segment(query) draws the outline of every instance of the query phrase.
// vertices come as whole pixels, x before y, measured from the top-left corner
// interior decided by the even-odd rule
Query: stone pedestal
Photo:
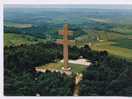
[[[62,67],[62,69],[66,75],[72,75],[71,67],[67,67],[69,68]]]

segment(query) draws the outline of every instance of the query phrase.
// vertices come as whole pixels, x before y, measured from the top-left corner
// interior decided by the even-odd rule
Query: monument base
[[[66,67],[62,67],[62,69],[66,75],[71,75],[72,74],[71,67],[65,68]]]

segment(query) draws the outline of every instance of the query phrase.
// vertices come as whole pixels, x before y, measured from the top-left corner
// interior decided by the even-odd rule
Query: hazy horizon
[[[124,5],[120,4],[122,5],[114,4],[115,5],[111,4],[107,5],[109,4],[100,4],[102,5],[94,4],[5,4],[4,7],[7,8],[24,8],[22,7],[26,8],[24,7],[29,8],[82,8],[97,9],[132,9],[132,4],[129,5],[123,4]]]

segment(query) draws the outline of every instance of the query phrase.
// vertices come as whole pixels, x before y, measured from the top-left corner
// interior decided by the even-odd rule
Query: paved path
[[[75,78],[75,84],[73,96],[79,96],[80,92],[80,82],[82,79],[83,75],[82,74],[78,74],[78,72]]]

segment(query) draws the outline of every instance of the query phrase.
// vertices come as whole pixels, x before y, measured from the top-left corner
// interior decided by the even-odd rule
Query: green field
[[[105,50],[109,52],[111,54],[122,57],[122,58],[126,58],[127,59],[132,60],[132,50],[127,48],[116,46],[112,46],[116,43],[110,42],[98,42],[96,43],[95,43],[91,46],[93,50],[101,51]]]
[[[9,33],[4,33],[4,46],[16,45],[27,44],[31,44],[39,42],[45,42],[45,40],[44,39],[40,39],[32,36],[19,34]]]
[[[8,27],[12,27],[21,29],[24,28],[31,28],[32,26],[32,24],[24,24],[12,22],[9,21],[8,23],[8,21],[4,23],[4,26]]]
[[[115,46],[123,48],[132,49],[132,39],[122,39],[118,40],[115,40],[116,43],[112,45]]]
[[[127,32],[128,31],[121,33],[116,32],[102,31],[86,31],[87,33],[87,35],[84,35],[78,38],[77,41],[77,42],[80,42],[76,44],[76,45],[80,47],[80,46],[84,46],[84,44],[88,44],[89,42],[91,43],[91,47],[93,50],[97,50],[100,51],[105,50],[109,52],[111,54],[122,57],[123,58],[129,59],[132,60],[132,34]]]
[[[130,24],[122,24],[124,23],[116,24],[112,23],[112,20],[105,18],[103,19],[99,18],[85,17],[87,16],[81,17],[80,16],[78,20],[74,20],[75,15],[73,18],[72,16],[73,20],[69,19],[70,18],[62,17],[61,16],[54,19],[48,21],[48,23],[53,24],[63,24],[67,19],[69,23],[74,23],[79,24],[85,22],[87,18],[87,22],[91,21],[94,22],[101,23],[96,26],[101,27],[103,26],[100,24],[105,24],[106,26],[111,24],[113,26],[111,29],[107,29],[107,27],[104,28],[106,29],[99,30],[95,28],[96,29],[90,29],[85,27],[89,27],[87,25],[84,27],[80,29],[86,33],[82,35],[75,38],[75,45],[79,47],[81,46],[81,47],[87,44],[91,43],[91,48],[94,50],[105,50],[109,52],[111,54],[122,57],[128,59],[132,60],[132,25]],[[7,46],[12,45],[29,44],[40,42],[44,42],[45,41],[44,39],[40,39],[36,37],[30,36],[23,34],[24,35],[9,33],[5,33],[4,36],[4,45]],[[5,26],[9,27],[24,28],[29,28],[33,26],[30,24],[19,24],[11,22],[7,22],[6,21]],[[48,30],[47,34],[50,38],[51,34],[48,34],[48,33],[53,31],[54,38],[56,38],[56,35],[52,29]],[[78,33],[76,32],[74,31],[74,33]],[[50,39],[51,41],[53,40],[51,39]]]

